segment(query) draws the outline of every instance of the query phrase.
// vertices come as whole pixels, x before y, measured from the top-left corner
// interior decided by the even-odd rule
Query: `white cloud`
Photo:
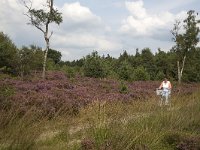
[[[96,32],[106,32],[103,30],[106,30],[108,28],[103,22],[101,18],[93,13],[92,12],[88,7],[83,6],[78,2],[74,2],[76,3],[65,3],[62,8],[58,8],[62,13],[63,19],[63,23],[60,25],[59,30],[67,30],[68,34],[69,32],[73,33],[82,32],[90,33],[92,32],[96,34],[98,33]]]
[[[113,40],[108,38],[104,36],[100,36],[88,34],[79,35],[79,34],[68,34],[64,35],[55,35],[53,38],[51,43],[56,50],[59,50],[62,54],[63,55],[62,59],[67,60],[79,59],[83,57],[90,53],[94,50],[99,52],[101,54],[113,53],[117,51],[115,50],[121,49],[122,46]]]
[[[120,45],[104,36],[99,35],[85,34],[87,33],[81,34],[67,34],[67,33],[63,35],[58,35],[58,34],[53,37],[54,41],[53,39],[52,44],[56,46],[56,47],[61,46],[71,48],[86,49],[86,48],[90,49],[105,50],[113,50],[119,47]]]
[[[21,0],[1,0],[0,3],[0,18],[1,22],[0,27],[0,31],[3,31],[4,33],[9,35],[10,37],[14,42],[16,44],[19,46],[32,44],[34,43],[39,45],[40,47],[41,41],[40,37],[39,39],[41,33],[38,31],[39,32],[35,32],[38,30],[26,24],[29,22],[27,17],[24,15],[26,12],[25,6],[23,4]],[[42,2],[38,0],[34,1],[34,5],[38,6],[38,5]],[[37,2],[39,3],[37,4],[36,2]]]
[[[147,16],[146,11],[146,10],[143,6],[144,4],[142,0],[137,0],[139,1],[131,2],[126,1],[125,4],[125,5],[128,10],[133,16],[137,18],[141,18],[141,19],[146,17]]]
[[[97,50],[101,53],[115,55],[113,56],[119,55],[123,49],[129,50],[131,53],[137,47],[141,48],[146,47],[155,48],[164,46],[165,47],[171,44],[170,41],[171,37],[170,30],[172,29],[175,22],[175,18],[184,19],[186,16],[186,11],[181,11],[176,14],[171,13],[169,8],[167,5],[168,1],[157,2],[162,6],[159,10],[152,11],[146,8],[157,9],[158,5],[149,7],[149,4],[141,0],[135,1],[130,0],[128,1],[111,2],[106,0],[100,2],[112,3],[106,8],[110,8],[109,12],[102,12],[105,10],[98,10],[99,6],[96,6],[90,2],[81,2],[65,3],[62,1],[55,1],[56,5],[59,2],[59,6],[56,6],[61,13],[62,11],[63,21],[59,26],[52,24],[50,26],[50,31],[52,30],[54,33],[51,39],[51,48],[56,49],[62,52],[63,58],[65,60],[72,60],[76,58],[80,58],[89,53],[93,50]],[[0,30],[9,35],[13,41],[17,46],[35,44],[41,47],[45,44],[42,33],[34,27],[27,25],[28,19],[23,13],[27,12],[25,8],[22,4],[21,0],[0,0]],[[33,0],[33,7],[38,9],[42,7],[46,0]],[[182,2],[182,0],[176,0],[169,5],[171,9],[175,2],[178,7],[178,3]],[[120,18],[125,18],[120,26],[119,22]],[[163,3],[166,5],[166,9],[162,9]],[[120,27],[120,34],[116,31]],[[190,2],[195,0],[186,0]],[[109,24],[105,23],[105,19]],[[91,5],[91,8],[87,7]],[[127,11],[124,10],[125,7]]]
[[[74,3],[65,3],[63,7],[61,8],[60,9],[63,15],[63,21],[64,21],[61,25],[56,31],[55,35],[53,35],[52,40],[52,45],[58,49],[62,46],[62,52],[65,48],[69,53],[68,54],[70,57],[70,51],[71,51],[92,50],[105,51],[109,52],[121,47],[120,43],[115,41],[115,39],[109,38],[106,34],[111,31],[111,28],[103,23],[102,19],[98,16],[93,13],[92,13],[90,9],[86,7],[81,5],[78,1]]]
[[[71,60],[78,57],[80,58],[84,56],[74,56],[76,53],[85,54],[83,51],[95,50],[104,51],[107,53],[121,47],[121,45],[113,38],[107,37],[107,33],[111,32],[111,28],[103,22],[101,18],[92,12],[89,8],[82,5],[78,2],[72,3],[65,3],[60,7],[56,6],[60,12],[62,12],[63,19],[63,23],[59,26],[51,24],[50,28],[54,33],[51,39],[51,47],[58,50],[62,52],[63,60],[67,58]],[[44,47],[44,41],[42,33],[34,27],[26,24],[28,22],[28,18],[22,14],[27,11],[20,0],[0,0],[0,18],[1,22],[0,27],[0,31],[2,31],[9,35],[14,42],[19,46],[26,45],[35,44],[41,47]],[[33,0],[33,8],[41,8],[46,1],[47,0]]]
[[[89,8],[82,6],[81,6],[79,2],[74,2],[76,3],[65,3],[63,7],[62,6],[61,10],[63,14],[63,17],[67,20],[69,20],[75,22],[81,22],[92,21],[90,20],[94,21],[94,20],[98,22],[102,22],[101,21],[100,17],[97,16],[93,14]]]
[[[126,19],[122,21],[122,25],[120,29],[121,33],[127,34],[132,36],[135,37],[139,36],[144,37],[142,36],[147,36],[151,37],[158,34],[162,34],[160,32],[166,31],[166,30],[170,31],[172,28],[176,18],[182,19],[183,18],[186,16],[186,12],[183,11],[175,15],[167,11],[159,13],[160,14],[150,14],[144,7],[143,1],[141,0],[137,1],[131,2],[125,2],[126,8],[130,13],[130,14]]]

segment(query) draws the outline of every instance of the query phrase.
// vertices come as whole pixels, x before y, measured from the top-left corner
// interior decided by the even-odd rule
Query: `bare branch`
[[[45,31],[40,27],[36,25],[34,25],[34,26],[45,34]]]
[[[22,0],[23,3],[25,7],[29,10],[31,10],[33,3],[31,0],[29,0],[30,6],[31,7],[28,6],[26,1],[24,0]]]
[[[25,13],[23,13],[24,15],[31,19],[31,16]]]
[[[33,3],[32,0],[29,0],[30,6],[28,6],[26,1],[24,0],[22,0],[23,3],[26,8],[27,8],[28,12],[23,14],[29,18],[32,23],[33,21],[34,20],[32,15],[29,15],[28,11],[29,12],[30,12],[32,8]],[[36,26],[35,27],[44,33],[46,32],[41,28],[41,27],[36,24],[30,23],[26,23],[29,24]]]
[[[51,31],[51,33],[49,37],[49,40],[53,34],[53,31]]]

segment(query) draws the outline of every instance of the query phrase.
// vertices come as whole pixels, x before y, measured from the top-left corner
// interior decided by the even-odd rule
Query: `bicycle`
[[[156,89],[156,93],[159,97],[160,95],[160,105],[159,103],[160,106],[165,105],[170,105],[170,101],[169,103],[170,100],[169,100],[171,96],[171,90],[167,88],[163,89],[156,88],[158,89]]]

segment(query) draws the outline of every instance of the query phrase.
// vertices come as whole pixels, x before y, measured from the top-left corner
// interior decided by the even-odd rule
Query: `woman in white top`
[[[171,85],[170,81],[166,80],[168,79],[166,77],[159,87],[159,89],[162,89],[162,94],[161,105],[163,101],[163,97],[165,100],[165,105],[168,105],[169,103],[169,96],[171,92],[172,85]]]

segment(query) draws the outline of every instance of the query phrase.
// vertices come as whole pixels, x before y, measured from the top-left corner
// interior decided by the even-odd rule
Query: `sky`
[[[199,13],[200,9],[200,0],[121,0],[54,0],[55,7],[62,13],[63,21],[59,26],[55,24],[50,24],[50,31],[54,31],[50,41],[50,47],[61,52],[62,54],[62,60],[67,61],[77,60],[89,54],[93,51],[97,51],[101,55],[107,55],[108,54],[114,57],[118,57],[125,50],[130,54],[134,55],[137,48],[140,50],[147,47],[151,49],[153,53],[157,52],[158,47],[159,48],[164,51],[169,51],[171,47],[175,44],[172,40],[172,34],[170,33],[176,20],[183,20],[187,15],[187,11],[194,10]],[[26,24],[29,22],[28,17],[24,15],[27,11],[22,2],[22,0],[0,0],[0,32],[3,32],[8,35],[11,39],[19,48],[25,45],[26,46],[33,44],[43,48],[45,47],[45,43],[42,32],[37,29],[33,26]],[[47,0],[33,0],[33,8],[41,9]]]

